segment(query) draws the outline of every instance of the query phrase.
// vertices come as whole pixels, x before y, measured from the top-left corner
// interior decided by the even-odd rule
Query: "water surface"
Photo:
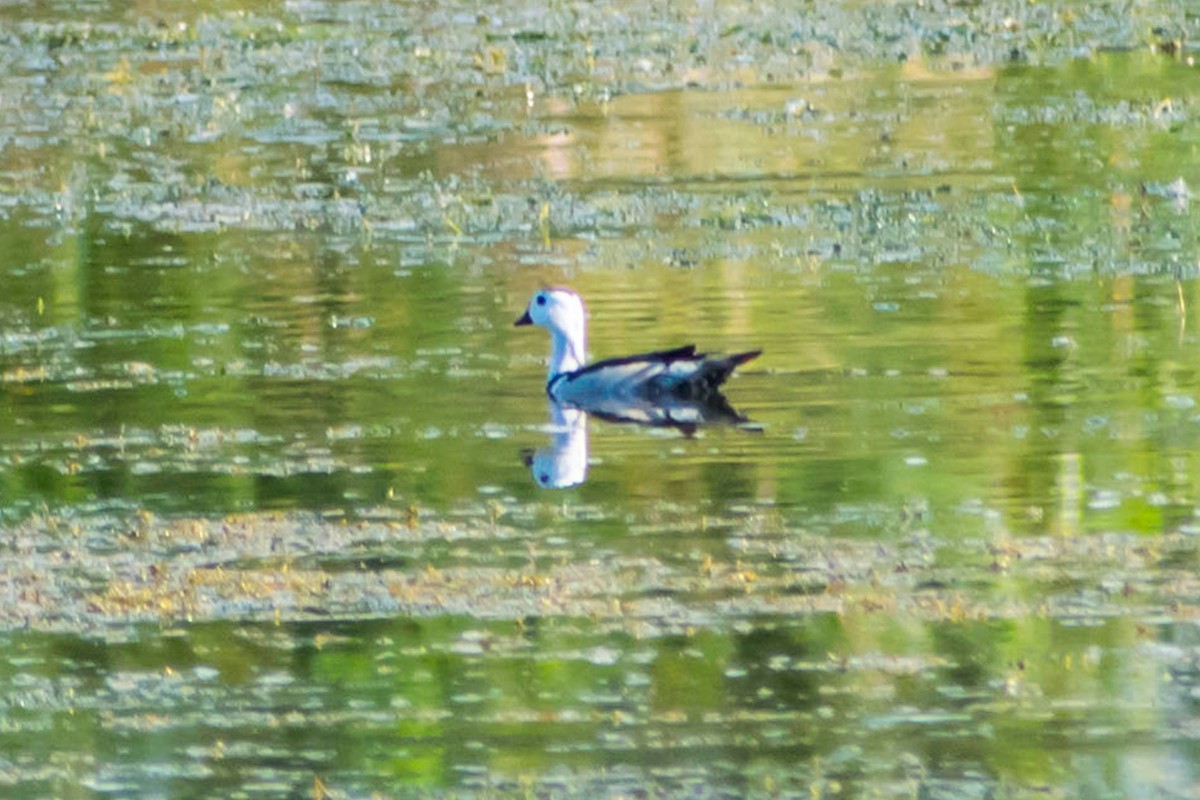
[[[1194,171],[1200,81],[1186,47],[1194,22],[1170,3],[1115,16],[1085,5],[1045,3],[1021,15],[852,5],[759,17],[733,9],[650,9],[614,4],[491,11],[306,3],[119,8],[100,3],[3,9],[0,139],[0,592],[0,780],[7,796],[432,796],[1179,797],[1195,782],[1195,650],[1200,364]],[[687,344],[714,351],[765,350],[727,385],[728,398],[754,425],[679,431],[588,421],[586,481],[546,491],[524,456],[554,442],[544,389],[545,332],[511,327],[535,288],[562,282],[588,299],[594,357]]]

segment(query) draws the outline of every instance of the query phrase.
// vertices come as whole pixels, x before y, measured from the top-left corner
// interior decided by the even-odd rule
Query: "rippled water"
[[[616,3],[488,10],[300,2],[242,8],[213,3],[125,9],[102,3],[0,7],[0,646],[0,794],[9,797],[349,797],[388,796],[1185,797],[1195,782],[1200,410],[1197,228],[1195,19],[1172,3],[1126,10],[1051,2],[1015,9],[842,4],[821,9],[643,8]],[[590,420],[567,443],[544,398],[546,332],[511,326],[535,288],[568,283],[587,298],[595,358],[692,343],[711,351],[765,350],[727,384],[728,400],[753,423],[683,432]],[[534,456],[568,444],[582,484],[546,490]]]

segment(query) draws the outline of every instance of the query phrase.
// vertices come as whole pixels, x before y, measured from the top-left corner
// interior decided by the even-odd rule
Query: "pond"
[[[815,9],[557,3],[493,9],[310,2],[135,5],[65,2],[0,7],[0,652],[0,793],[7,797],[1187,797],[1200,773],[1200,308],[1197,211],[1190,204],[1200,142],[1196,15],[1171,2],[1122,11],[1058,1],[1011,9],[843,3]],[[594,359],[693,344],[713,354],[763,350],[723,387],[737,424],[646,426],[563,412],[546,399],[547,331],[512,325],[539,287],[566,284],[585,297]]]

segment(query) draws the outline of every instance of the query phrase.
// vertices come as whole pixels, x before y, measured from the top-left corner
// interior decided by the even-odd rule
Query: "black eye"
[[[536,298],[536,304],[543,307],[546,303],[546,296],[539,294]]]
[[[541,473],[539,476],[539,482],[544,485],[548,484],[549,480],[549,475],[546,473]]]

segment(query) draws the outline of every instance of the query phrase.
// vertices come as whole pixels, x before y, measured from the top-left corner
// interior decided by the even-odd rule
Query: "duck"
[[[538,290],[532,296],[524,313],[515,321],[514,326],[534,325],[547,328],[551,336],[551,350],[545,391],[551,400],[586,409],[608,402],[639,401],[660,404],[673,400],[723,400],[719,388],[737,367],[760,356],[762,350],[752,350],[724,356],[715,356],[697,351],[694,344],[663,350],[607,359],[590,363],[586,361],[587,312],[582,297],[569,287],[552,287]]]

